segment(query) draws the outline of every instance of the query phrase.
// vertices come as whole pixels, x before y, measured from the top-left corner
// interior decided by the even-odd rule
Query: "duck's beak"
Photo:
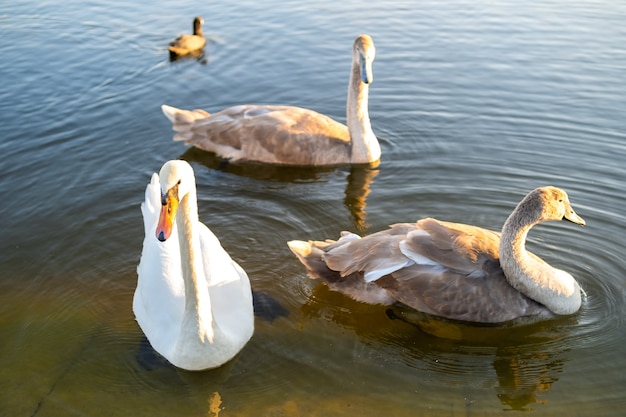
[[[177,187],[172,187],[162,198],[162,206],[156,230],[156,236],[158,240],[162,242],[169,238],[171,235],[179,203],[177,193]]]
[[[585,220],[581,217],[576,214],[574,210],[570,207],[566,210],[565,216],[564,214],[564,219],[576,224],[583,226],[587,225],[586,224]]]

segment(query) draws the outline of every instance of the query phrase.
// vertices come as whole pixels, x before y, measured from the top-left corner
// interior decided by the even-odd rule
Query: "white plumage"
[[[190,165],[183,161],[168,161],[161,170],[160,175],[154,174],[146,189],[145,200],[141,207],[144,221],[145,235],[142,254],[138,269],[138,281],[133,303],[133,308],[137,321],[153,348],[175,366],[189,370],[200,370],[218,367],[233,358],[244,346],[253,334],[254,320],[251,289],[247,274],[226,252],[215,235],[198,220],[195,179]],[[174,209],[169,236],[163,221],[169,206],[161,204],[170,198],[177,199],[178,210]]]

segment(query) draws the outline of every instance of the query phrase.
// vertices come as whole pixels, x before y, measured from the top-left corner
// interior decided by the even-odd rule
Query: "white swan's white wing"
[[[138,280],[133,301],[133,309],[137,322],[155,350],[165,356],[172,347],[172,343],[177,339],[184,310],[184,283],[182,277],[178,235],[175,224],[171,237],[165,242],[158,241],[155,234],[161,203],[159,179],[158,174],[153,174],[152,178],[146,189],[145,200],[141,206],[145,231],[141,259],[137,268]]]
[[[232,343],[233,355],[239,351],[252,335],[254,328],[254,316],[250,281],[246,273],[230,256],[223,248],[215,235],[203,223],[198,223],[204,268],[206,276],[213,317],[218,327]]]

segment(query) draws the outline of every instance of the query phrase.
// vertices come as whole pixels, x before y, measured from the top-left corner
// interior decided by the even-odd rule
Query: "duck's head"
[[[172,160],[165,163],[162,167],[159,174],[161,193],[161,202],[162,206],[156,232],[157,240],[164,241],[171,235],[179,204],[181,200],[195,188],[195,177],[191,165],[185,161],[179,160]]]
[[[360,72],[362,83],[369,84],[373,82],[373,77],[372,64],[375,58],[376,50],[372,38],[366,34],[360,34],[355,40],[353,46],[354,61],[359,63]]]
[[[553,186],[547,186],[538,188],[530,192],[521,202],[519,207],[523,207],[538,214],[537,222],[556,220],[566,220],[584,226],[586,223],[584,219],[577,215],[571,206],[567,193],[561,189]]]

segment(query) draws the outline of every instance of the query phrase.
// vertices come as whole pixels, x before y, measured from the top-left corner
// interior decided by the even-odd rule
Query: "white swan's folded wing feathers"
[[[200,236],[200,240],[204,271],[203,272],[207,280],[208,287],[216,287],[236,282],[244,297],[251,297],[249,279],[247,274],[236,261],[234,261],[226,250],[222,246],[219,240],[207,226],[200,222],[198,222],[197,230]]]
[[[138,280],[133,300],[133,309],[137,321],[146,335],[158,335],[150,340],[151,345],[163,356],[169,353],[169,341],[177,336],[176,332],[170,330],[179,328],[183,316],[184,284],[182,280],[180,257],[178,253],[179,246],[177,233],[173,233],[170,239],[164,242],[159,242],[155,234],[161,207],[161,194],[158,174],[154,173],[145,191],[145,200],[141,204],[145,233],[140,261],[137,267]]]
[[[203,271],[211,301],[213,316],[216,324],[224,335],[233,340],[237,340],[242,337],[246,340],[251,337],[254,327],[254,320],[251,287],[247,273],[231,257],[223,248],[219,240],[208,227],[199,221],[196,229],[200,236],[200,244],[203,261]]]

